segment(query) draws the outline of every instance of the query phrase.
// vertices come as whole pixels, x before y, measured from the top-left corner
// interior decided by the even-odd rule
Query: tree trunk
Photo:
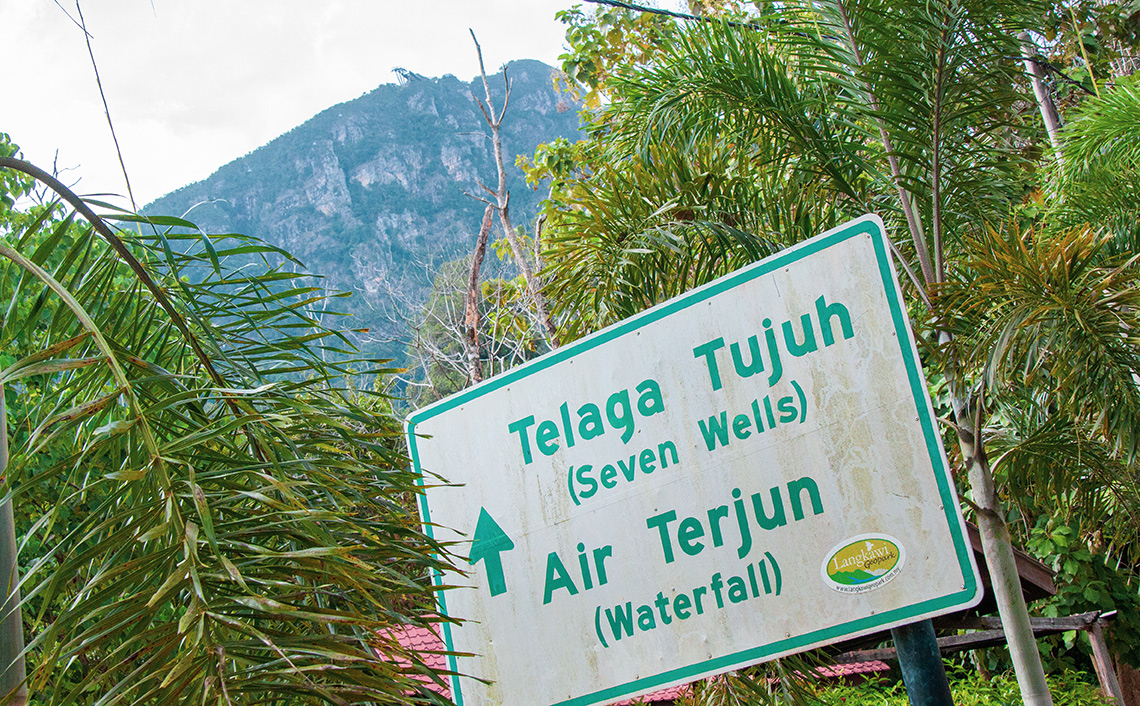
[[[511,247],[513,255],[535,304],[535,316],[551,348],[559,347],[556,328],[547,310],[544,297],[537,283],[524,251],[511,223],[509,213],[509,197],[500,196],[497,209],[504,236]],[[497,164],[500,171],[500,194],[505,194],[505,172],[502,165],[501,146],[497,125],[494,129],[494,146]]]
[[[1114,662],[1122,694],[1121,706],[1140,706],[1140,671],[1123,661],[1120,657],[1116,655]]]
[[[478,307],[479,301],[479,277],[485,253],[489,232],[492,226],[494,207],[488,203],[483,217],[475,249],[473,253],[466,296],[465,319],[465,343],[468,372],[472,383],[482,382],[481,354],[478,333],[480,319]]]
[[[18,586],[17,553],[12,502],[8,500],[0,503],[0,599],[0,657],[0,699],[11,706],[23,706],[27,701],[25,662],[22,653],[24,648],[22,619]],[[4,386],[0,383],[0,478],[4,478],[7,469],[8,451],[6,408],[4,397]]]
[[[1024,65],[1030,77],[1034,94],[1047,131],[1048,136],[1058,162],[1062,161],[1062,153],[1059,135],[1060,121],[1056,108],[1048,89],[1044,83],[1045,74],[1041,66],[1034,57],[1038,54],[1037,48],[1029,34],[1023,31],[1018,36],[1022,51]]]
[[[991,586],[1002,623],[1024,704],[1028,706],[1052,706],[1053,702],[1045,678],[1036,641],[1030,623],[1007,527],[980,436],[980,426],[973,423],[969,406],[963,405],[956,412],[959,445],[970,482],[985,561],[991,578]]]
[[[509,214],[509,193],[506,187],[506,172],[503,160],[500,127],[510,98],[510,87],[507,83],[503,106],[496,117],[493,106],[480,46],[472,30],[471,35],[476,46],[482,80],[485,89],[486,107],[476,99],[492,132],[492,142],[498,177],[497,189],[493,193],[496,201],[494,205],[498,213],[504,236],[510,245],[515,261],[524,279],[527,289],[535,302],[535,317],[539,326],[552,349],[559,346],[556,328],[547,310],[543,294],[511,222]],[[504,81],[507,75],[504,68]]]

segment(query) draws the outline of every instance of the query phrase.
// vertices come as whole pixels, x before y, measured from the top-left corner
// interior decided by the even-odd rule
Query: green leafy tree
[[[1127,75],[1140,69],[1140,53],[1135,50],[1140,41],[1140,6],[1133,1],[1097,0],[1073,0],[1069,2],[1050,4],[1039,27],[1049,62],[1048,71],[1058,99],[1064,105],[1075,107],[1086,97],[1097,95],[1117,77]]]
[[[600,8],[594,13],[587,13],[578,5],[556,14],[556,18],[567,26],[566,39],[572,50],[561,57],[566,81],[564,87],[582,99],[587,110],[597,109],[606,98],[605,88],[614,67],[650,61],[665,38],[674,31],[674,25],[659,15],[609,7]]]

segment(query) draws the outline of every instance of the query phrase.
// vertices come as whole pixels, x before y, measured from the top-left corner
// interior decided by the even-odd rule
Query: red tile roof
[[[448,668],[446,655],[440,653],[445,650],[445,645],[433,629],[419,627],[404,626],[380,632],[382,637],[393,638],[403,647],[418,654],[419,658],[428,669],[434,672],[443,672]],[[411,674],[412,678],[423,683],[431,690],[450,698],[450,689],[446,686],[442,686],[425,674]],[[401,667],[406,668],[413,666],[408,661],[397,657],[394,661]],[[389,657],[377,651],[377,656],[384,659]],[[441,676],[442,681],[447,685],[447,676]]]
[[[888,671],[891,668],[886,663],[878,660],[816,667],[816,672],[823,678],[837,678]]]
[[[687,685],[680,685],[657,691],[647,695],[633,699],[616,702],[613,706],[627,706],[633,704],[671,704],[681,697],[687,689]]]

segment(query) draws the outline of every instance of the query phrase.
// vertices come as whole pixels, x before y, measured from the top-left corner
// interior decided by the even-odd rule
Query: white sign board
[[[452,669],[469,676],[452,679],[453,697],[460,706],[492,704],[580,706],[616,700],[855,636],[966,608],[980,600],[979,581],[879,218],[867,215],[416,412],[408,421],[409,448],[417,469],[459,485],[429,487],[420,506],[431,533],[470,557],[466,575],[444,574],[441,612],[467,621],[443,630],[448,649],[476,656],[451,658]]]

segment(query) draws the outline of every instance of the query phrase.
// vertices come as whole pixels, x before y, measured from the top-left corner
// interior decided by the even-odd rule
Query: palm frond
[[[1030,518],[1045,515],[1082,526],[1085,536],[1098,535],[1108,544],[1123,548],[1134,562],[1138,554],[1135,541],[1140,522],[1140,475],[1135,466],[1125,463],[1099,436],[1094,428],[1080,424],[1056,408],[1050,409],[1048,396],[1008,394],[999,398],[989,430],[987,446],[993,455],[995,478],[1007,491],[1008,502],[1018,508],[1022,517]]]
[[[1062,228],[1085,223],[1112,235],[1111,252],[1140,252],[1140,139],[1140,80],[1124,78],[1115,87],[1084,103],[1063,130],[1063,161],[1049,173],[1049,189],[1052,219]]]
[[[1027,386],[1047,391],[1053,402],[1069,412],[1080,423],[1093,425],[1126,464],[1135,462],[1140,445],[1140,399],[1138,343],[1140,292],[1137,287],[1140,276],[1135,260],[1105,262],[1103,251],[1107,239],[1086,227],[1054,235],[1043,231],[1024,231],[1012,225],[1004,233],[993,230],[968,241],[970,255],[960,279],[944,290],[937,304],[947,317],[942,323],[961,337],[963,357],[978,366],[990,391]]]
[[[443,702],[413,676],[431,673],[420,658],[390,638],[390,627],[434,621],[431,574],[445,566],[448,551],[421,533],[413,504],[420,490],[401,449],[399,426],[383,397],[347,385],[352,372],[385,373],[384,362],[357,358],[341,332],[322,324],[331,304],[312,281],[282,269],[289,256],[255,239],[234,235],[203,235],[183,221],[155,220],[136,232],[117,228],[86,203],[78,216],[52,209],[0,242],[0,344],[19,359],[2,373],[16,397],[10,409],[13,449],[1,493],[17,502],[27,566],[20,584],[32,633],[30,687],[47,703],[269,703]],[[136,217],[113,212],[109,216],[135,223]]]
[[[635,154],[619,165],[604,165],[575,186],[565,208],[547,220],[545,243],[547,287],[567,338],[577,337],[711,280],[832,225],[840,208],[828,194],[819,194],[809,185],[797,190],[782,188],[796,185],[794,175],[778,169],[758,169],[749,161],[739,161],[733,153],[708,146],[691,153],[664,146],[654,149],[648,163]]]

